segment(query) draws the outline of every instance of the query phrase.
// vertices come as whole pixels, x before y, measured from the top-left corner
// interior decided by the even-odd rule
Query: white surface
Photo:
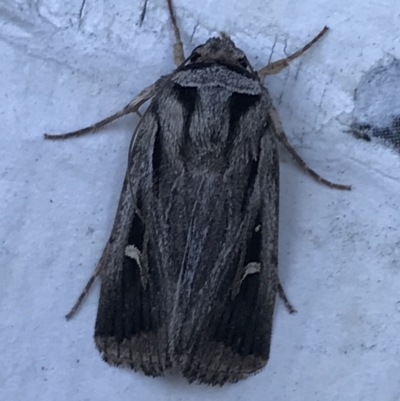
[[[0,293],[0,400],[162,400],[319,400],[396,401],[400,399],[400,198],[400,157],[386,148],[359,141],[344,132],[352,120],[353,90],[368,70],[400,54],[398,35],[400,4],[397,0],[372,1],[284,0],[225,0],[197,2],[176,0],[176,8],[187,52],[221,30],[228,32],[257,69],[268,61],[276,40],[272,59],[277,59],[303,45],[326,24],[331,28],[327,36],[283,73],[266,79],[291,141],[310,166],[329,179],[354,185],[352,193],[332,190],[318,184],[304,174],[284,151],[281,160],[281,205],[280,274],[287,293],[299,313],[289,316],[279,299],[277,303],[270,360],[264,371],[242,382],[220,388],[188,384],[176,373],[156,380],[130,371],[111,367],[102,361],[92,340],[99,288],[98,281],[77,316],[69,324],[63,317],[75,301],[96,264],[110,232],[125,171],[129,140],[137,120],[134,116],[123,118],[99,134],[62,142],[43,141],[43,132],[60,132],[82,128],[124,107],[142,88],[172,70],[172,33],[164,0],[150,0],[144,25],[138,26],[142,3],[130,0],[109,1],[85,0],[80,19],[81,1],[37,0],[3,0],[0,6],[0,110],[2,126],[0,134],[0,193],[1,266]]]

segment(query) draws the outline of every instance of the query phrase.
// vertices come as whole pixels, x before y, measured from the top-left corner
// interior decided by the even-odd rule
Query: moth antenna
[[[288,66],[290,62],[301,55],[306,51],[321,38],[324,36],[329,29],[326,25],[313,39],[300,49],[294,53],[285,58],[276,61],[272,63],[269,63],[258,71],[258,75],[261,79],[267,75],[271,75],[276,74]]]
[[[172,0],[167,0],[168,7],[173,28],[175,37],[174,52],[174,61],[176,65],[177,66],[181,65],[185,60],[183,45],[181,38],[180,31],[178,26],[174,9],[172,2]]]
[[[148,0],[145,0],[144,3],[140,17],[139,26],[141,27],[144,21],[145,15],[146,15],[147,7]]]

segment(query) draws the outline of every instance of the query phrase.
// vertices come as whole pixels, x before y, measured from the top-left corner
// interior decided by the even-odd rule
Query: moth
[[[275,299],[278,293],[290,312],[294,311],[283,290],[278,275],[279,158],[278,141],[282,142],[302,168],[318,181],[333,188],[349,190],[350,186],[333,183],[324,179],[308,167],[288,142],[268,91],[261,82],[264,76],[279,72],[321,38],[328,31],[326,27],[303,48],[287,58],[271,63],[258,71],[254,71],[246,56],[225,33],[210,39],[185,58],[172,0],[166,0],[175,34],[174,56],[177,68],[144,90],[121,111],[89,127],[63,135],[44,135],[48,139],[63,139],[79,136],[98,129],[126,114],[137,112],[146,101],[152,99],[135,130],[129,152],[128,166],[111,235],[93,275],[67,318],[74,314],[97,276],[101,276],[101,290],[95,328],[95,343],[105,361],[112,365],[126,365],[149,376],[161,376],[167,369],[176,368],[191,382],[195,381],[214,385],[235,382],[261,370],[266,365],[269,356]]]

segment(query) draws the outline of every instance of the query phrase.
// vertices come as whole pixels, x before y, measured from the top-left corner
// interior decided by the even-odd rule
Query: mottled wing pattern
[[[198,63],[190,65],[173,74],[149,107],[136,132],[135,147],[128,176],[124,184],[115,225],[104,255],[104,271],[95,334],[97,346],[109,363],[130,365],[134,369],[156,377],[169,367],[177,367],[189,380],[221,385],[227,382],[234,382],[259,370],[266,364],[269,355],[272,319],[277,284],[278,204],[279,175],[275,132],[267,111],[271,103],[267,92],[253,74],[231,65]]]

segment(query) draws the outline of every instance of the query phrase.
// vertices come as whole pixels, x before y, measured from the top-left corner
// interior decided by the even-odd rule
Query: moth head
[[[195,48],[189,57],[188,64],[207,62],[222,63],[234,65],[242,68],[251,72],[254,72],[244,52],[240,49],[236,47],[234,43],[227,34],[221,33],[221,38],[210,38],[206,43]]]

